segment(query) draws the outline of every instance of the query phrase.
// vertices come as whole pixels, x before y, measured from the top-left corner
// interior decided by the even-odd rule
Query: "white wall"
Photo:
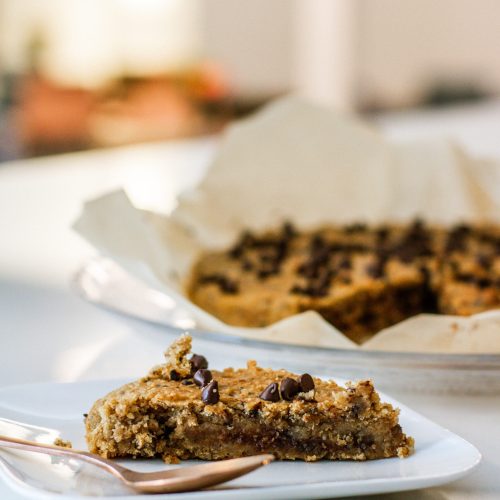
[[[282,92],[293,85],[294,30],[294,0],[201,0],[204,27],[204,54],[222,64],[228,71],[237,93],[252,97],[265,96]]]
[[[232,74],[239,93],[248,95],[277,93],[289,89],[298,89],[318,100],[349,108],[361,103],[376,101],[389,106],[412,104],[419,99],[426,86],[437,78],[476,79],[493,92],[500,93],[500,0],[216,0],[204,0],[205,51],[208,55],[222,62]]]
[[[475,80],[491,91],[500,94],[500,0],[357,0],[359,12],[357,30],[359,43],[358,48],[357,89],[358,97],[364,101],[376,101],[390,105],[400,105],[411,104],[419,98],[424,88],[437,79],[458,79],[466,82]]]

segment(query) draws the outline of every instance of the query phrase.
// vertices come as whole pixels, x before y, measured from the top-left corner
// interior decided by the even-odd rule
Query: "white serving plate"
[[[363,462],[341,462],[323,461],[315,463],[293,462],[275,462],[253,473],[210,490],[199,492],[154,496],[171,500],[196,499],[260,499],[329,498],[411,490],[441,485],[464,476],[480,463],[481,455],[473,445],[387,396],[381,398],[401,408],[400,422],[405,432],[415,438],[416,444],[415,454],[406,459],[395,458]],[[94,401],[126,381],[107,380],[64,384],[58,383],[46,383],[14,386],[0,389],[0,417],[25,423],[27,427],[21,428],[0,419],[0,432],[49,443],[60,433],[62,438],[71,440],[75,448],[85,448],[82,414],[88,411]],[[0,450],[0,463],[1,477],[13,490],[33,498],[54,498],[67,499],[92,495],[117,498],[152,498],[129,493],[113,478],[92,467],[70,460],[61,460],[31,453]],[[119,460],[122,465],[145,471],[177,467],[163,464],[160,460]],[[17,472],[9,468],[9,464],[14,466]],[[195,462],[187,461],[184,466]]]

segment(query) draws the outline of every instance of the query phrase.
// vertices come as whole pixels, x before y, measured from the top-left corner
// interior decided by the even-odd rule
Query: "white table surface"
[[[199,179],[216,147],[213,138],[164,144],[156,144],[74,154],[0,164],[0,295],[0,386],[45,381],[67,381],[140,376],[154,364],[161,362],[162,352],[174,336],[168,330],[123,317],[87,304],[75,295],[68,285],[72,275],[95,251],[71,231],[70,227],[84,200],[122,185],[137,205],[166,212],[174,206],[175,194]],[[500,499],[500,396],[439,396],[405,393],[391,393],[396,398],[475,444],[483,454],[483,463],[470,476],[446,486],[403,494],[382,495],[376,498],[443,499]],[[473,153],[500,156],[500,102],[490,102],[485,104],[439,112],[421,112],[385,115],[376,119],[390,136],[401,139],[445,134],[457,138]],[[237,351],[223,352],[209,343],[197,340],[195,348],[208,356],[214,367],[243,363]],[[0,499],[21,498],[0,482]]]

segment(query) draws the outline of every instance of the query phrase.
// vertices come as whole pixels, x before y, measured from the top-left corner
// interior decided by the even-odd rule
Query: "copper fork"
[[[275,456],[269,454],[265,454],[226,460],[199,465],[177,468],[165,471],[151,472],[137,472],[119,465],[110,460],[102,458],[92,453],[0,435],[0,446],[12,448],[57,456],[65,456],[92,464],[112,474],[130,488],[138,492],[147,493],[167,493],[191,491],[209,487],[237,478],[273,461]]]

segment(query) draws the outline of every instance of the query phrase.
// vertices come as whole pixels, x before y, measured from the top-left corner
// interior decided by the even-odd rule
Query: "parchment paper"
[[[193,262],[203,249],[222,248],[232,243],[244,227],[260,231],[291,219],[300,229],[327,223],[406,221],[418,215],[430,222],[447,224],[462,221],[500,221],[500,163],[493,160],[471,158],[457,145],[446,139],[394,144],[389,142],[375,129],[357,119],[290,97],[276,101],[252,117],[232,125],[225,133],[217,155],[206,176],[195,190],[181,195],[176,210],[168,217],[139,210],[133,206],[123,191],[114,192],[86,203],[74,227],[79,234],[135,276],[169,295],[191,315],[197,327],[247,337],[304,345],[357,348],[349,339],[314,312],[308,312],[288,318],[266,328],[252,329],[229,326],[191,303],[183,294],[182,283]],[[493,311],[476,317],[466,318],[432,315],[419,315],[383,331],[365,344],[364,349],[434,352],[500,352],[500,312]]]

